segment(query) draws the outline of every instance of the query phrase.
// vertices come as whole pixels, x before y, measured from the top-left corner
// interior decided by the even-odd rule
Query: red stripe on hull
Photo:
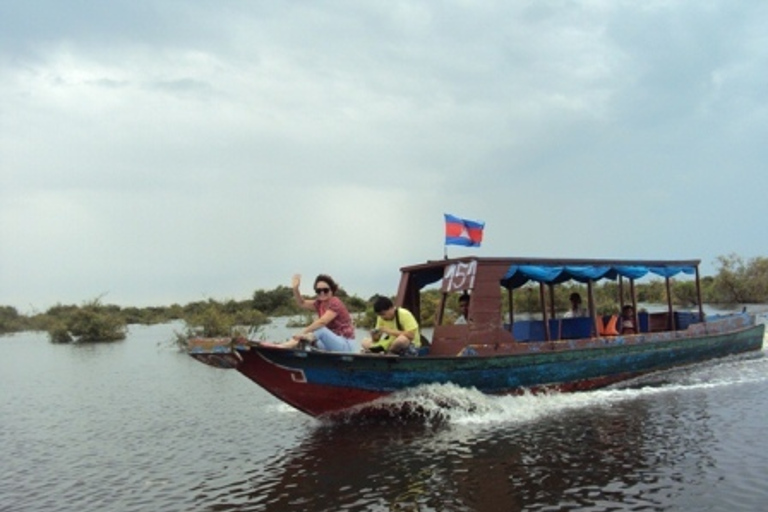
[[[602,377],[585,380],[533,387],[530,391],[534,393],[542,392],[555,391],[567,393],[574,392],[588,391],[603,388],[613,384],[635,378],[644,374],[642,373],[625,373],[608,377]],[[518,394],[526,390],[518,389]]]
[[[307,383],[303,371],[283,367],[273,364],[259,354],[254,357],[248,357],[236,369],[245,376],[281,400],[302,411],[312,416],[318,416],[347,409],[357,405],[367,403],[387,395],[388,393],[336,387]]]
[[[278,398],[305,413],[315,417],[339,412],[374,401],[390,394],[386,392],[377,392],[308,383],[302,370],[289,368],[274,364],[259,354],[254,357],[248,357],[236,368],[239,372]],[[560,383],[537,386],[530,389],[520,388],[512,389],[498,395],[511,394],[521,394],[526,391],[537,393],[556,391],[563,392],[571,392],[593,390],[633,378],[641,374],[623,374],[565,383]]]

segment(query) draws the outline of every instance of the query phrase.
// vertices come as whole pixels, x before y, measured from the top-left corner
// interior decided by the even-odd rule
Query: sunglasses
[[[327,294],[331,292],[331,289],[329,288],[315,288],[316,295],[317,294]]]

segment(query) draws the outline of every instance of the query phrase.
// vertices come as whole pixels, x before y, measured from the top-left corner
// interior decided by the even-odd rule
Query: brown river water
[[[179,325],[132,326],[126,341],[85,346],[49,344],[45,333],[24,333],[0,338],[0,511],[391,511],[763,511],[768,503],[768,363],[765,352],[676,370],[619,387],[571,395],[489,397],[450,386],[429,387],[418,394],[426,416],[407,420],[350,418],[334,424],[313,419],[281,403],[236,372],[208,368],[172,347],[170,341]]]

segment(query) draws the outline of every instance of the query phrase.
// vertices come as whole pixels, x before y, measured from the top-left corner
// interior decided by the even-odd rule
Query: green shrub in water
[[[48,330],[50,340],[55,343],[68,343],[72,342],[87,343],[123,340],[126,336],[126,324],[123,316],[113,307],[103,306],[97,298],[79,308],[60,308],[54,311],[55,319],[49,323]]]

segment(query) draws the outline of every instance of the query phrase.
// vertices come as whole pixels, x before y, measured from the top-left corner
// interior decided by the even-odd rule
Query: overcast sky
[[[735,253],[745,258],[768,255],[768,3],[763,0],[619,1],[362,1],[84,0],[0,0],[0,305],[41,312],[54,304],[79,304],[97,298],[115,305],[155,306],[209,299],[247,299],[256,290],[290,284],[292,273],[303,273],[306,294],[316,273],[330,272],[348,292],[363,296],[396,292],[400,266],[443,257],[444,213],[487,222],[482,248],[448,247],[448,255],[661,258],[701,258],[704,275],[715,274],[717,256]]]

